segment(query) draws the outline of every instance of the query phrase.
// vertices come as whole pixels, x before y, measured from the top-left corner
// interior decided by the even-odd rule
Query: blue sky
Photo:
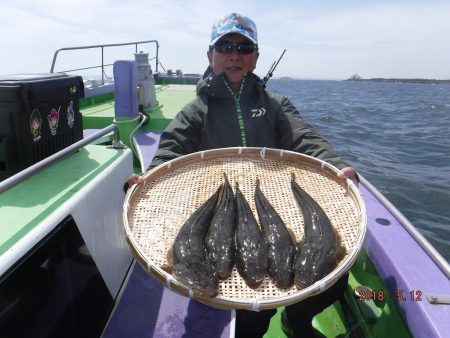
[[[161,62],[166,69],[181,69],[186,73],[201,73],[207,65],[206,51],[209,41],[211,24],[218,18],[233,11],[249,16],[256,22],[259,34],[260,56],[256,73],[262,77],[286,47],[287,51],[274,76],[290,76],[300,78],[333,79],[344,79],[356,73],[365,78],[376,77],[425,78],[450,79],[450,1],[431,0],[395,1],[374,0],[310,1],[226,1],[214,2],[210,0],[180,1],[159,0],[155,1],[81,0],[64,1],[58,0],[3,0],[0,4],[0,21],[1,51],[0,74],[31,73],[49,72],[54,51],[62,47],[147,40],[159,40]],[[85,53],[75,57],[79,60],[90,57]],[[133,54],[128,53],[118,58],[132,58]],[[67,64],[76,62],[66,59]]]

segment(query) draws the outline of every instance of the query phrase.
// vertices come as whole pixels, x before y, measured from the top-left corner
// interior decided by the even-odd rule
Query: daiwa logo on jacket
[[[249,111],[253,114],[251,116],[252,118],[255,117],[260,117],[265,115],[266,111],[266,109],[264,108],[261,108],[257,109],[253,109]]]

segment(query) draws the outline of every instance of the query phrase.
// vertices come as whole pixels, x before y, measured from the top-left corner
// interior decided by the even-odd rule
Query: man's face
[[[226,75],[232,86],[239,86],[239,85],[247,71],[254,71],[259,54],[256,50],[248,54],[237,53],[239,52],[235,49],[230,54],[219,52],[214,48],[207,53],[210,65],[216,75],[224,72]],[[227,42],[231,42],[238,43],[242,42],[246,43],[250,43],[250,41],[241,35],[237,34],[227,34],[218,41],[215,45]]]

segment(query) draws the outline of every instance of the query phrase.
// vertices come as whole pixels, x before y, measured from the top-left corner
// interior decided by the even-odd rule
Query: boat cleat
[[[450,295],[434,294],[426,294],[426,297],[430,304],[450,304]]]

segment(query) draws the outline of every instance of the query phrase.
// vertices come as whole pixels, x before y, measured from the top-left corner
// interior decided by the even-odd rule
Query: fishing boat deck
[[[83,236],[90,239],[86,244],[90,252],[95,254],[96,262],[111,294],[118,302],[103,333],[103,337],[144,336],[166,337],[170,335],[189,337],[234,337],[234,312],[229,310],[218,310],[177,294],[168,289],[159,281],[153,279],[136,262],[130,267],[132,257],[123,235],[120,213],[122,209],[124,196],[122,186],[133,170],[131,150],[113,150],[97,145],[88,146],[45,168],[18,185],[0,194],[0,223],[9,225],[0,227],[0,265],[3,269],[0,275],[10,266],[42,239],[68,214],[72,215]],[[411,334],[418,337],[435,337],[446,336],[450,330],[450,304],[430,304],[426,298],[426,294],[437,294],[450,295],[450,281],[406,229],[402,223],[363,182],[360,186],[368,211],[368,228],[360,262],[363,270],[359,275],[354,266],[350,272],[350,294],[358,285],[379,285],[374,295],[385,299],[375,299],[376,307],[382,312],[373,328],[373,336],[386,336],[391,332],[380,331],[390,328],[382,321],[398,309]],[[133,137],[137,144],[137,150],[146,169],[158,147],[160,134],[186,103],[195,98],[195,85],[169,85],[156,85],[157,107],[144,110],[149,119]],[[114,94],[105,88],[91,91],[91,96],[83,98],[80,102],[85,136],[112,123],[115,119]],[[266,337],[279,336],[279,313],[272,320],[272,332]],[[328,319],[320,320],[334,326],[329,332],[336,332],[336,313]],[[371,273],[381,277],[380,284],[370,284]],[[391,307],[386,306],[386,297],[396,304]],[[373,263],[373,272],[366,267]],[[369,303],[356,299],[361,305]],[[389,225],[382,225],[384,219],[388,221]],[[399,326],[399,321],[393,320],[394,325]],[[123,278],[127,273],[127,278],[122,285]],[[340,333],[346,332],[343,326]]]
[[[150,122],[143,127],[144,129],[162,131],[181,109],[188,102],[195,98],[195,85],[181,85],[172,84],[168,85],[156,85],[156,97],[159,104],[157,107],[150,109],[145,109],[145,113],[150,116]],[[92,128],[102,128],[112,123],[115,117],[114,102],[112,97],[106,101],[85,107],[81,104],[81,109],[83,116],[83,123],[85,127]]]
[[[216,309],[175,293],[166,288],[161,282],[151,277],[143,270],[139,264],[135,263],[132,268],[126,286],[103,334],[102,338],[137,337],[153,337],[157,338],[176,337],[234,337],[234,315],[232,311]]]
[[[102,337],[134,337],[147,336],[160,337],[177,336],[196,337],[201,335],[215,337],[234,337],[233,311],[215,309],[175,293],[165,288],[161,282],[154,279],[143,270],[140,265],[135,263],[130,270],[128,277],[118,298],[117,304],[103,333]],[[161,132],[182,108],[186,103],[195,98],[195,85],[157,85],[156,94],[158,104],[156,108],[144,110],[151,120],[141,127],[134,137],[136,144],[136,150],[141,156],[145,169],[149,165],[158,146]],[[85,137],[96,130],[109,124],[115,119],[115,110],[113,98],[108,96],[105,101],[82,108],[83,124],[89,128],[84,131]]]

